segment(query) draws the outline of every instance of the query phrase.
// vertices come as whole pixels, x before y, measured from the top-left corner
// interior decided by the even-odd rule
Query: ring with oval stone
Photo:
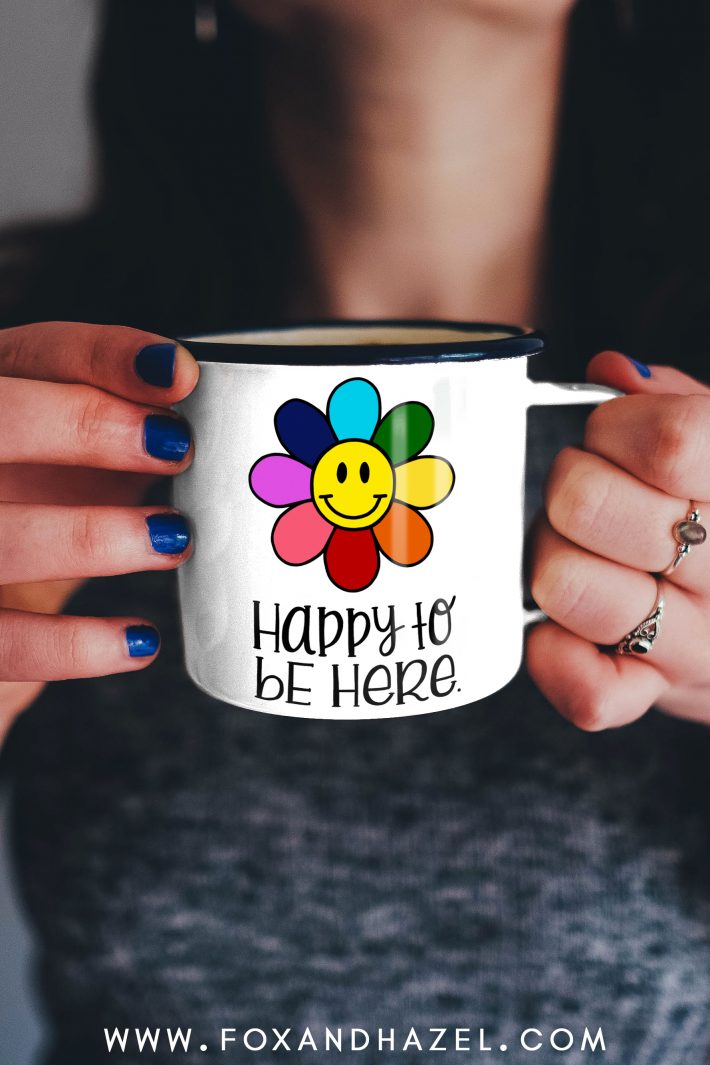
[[[671,574],[689,553],[692,547],[703,545],[707,537],[707,532],[705,528],[700,522],[700,515],[696,503],[691,499],[689,510],[685,519],[675,523],[672,533],[677,545],[676,554],[673,560],[659,575],[664,576]]]

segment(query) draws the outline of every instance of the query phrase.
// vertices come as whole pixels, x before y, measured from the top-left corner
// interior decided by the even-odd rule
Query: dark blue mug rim
[[[198,361],[234,364],[317,365],[363,365],[438,362],[460,362],[533,356],[542,353],[545,343],[542,333],[507,324],[433,319],[329,319],[322,320],[295,321],[233,330],[243,335],[267,332],[274,333],[313,328],[366,328],[449,329],[460,332],[504,332],[511,335],[500,338],[487,340],[474,337],[468,340],[391,344],[291,344],[214,342],[208,339],[180,339],[180,343],[189,350]]]

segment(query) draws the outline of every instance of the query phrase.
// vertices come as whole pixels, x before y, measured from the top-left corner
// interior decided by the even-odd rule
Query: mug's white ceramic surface
[[[525,614],[521,599],[526,409],[534,405],[600,402],[617,394],[604,388],[531,382],[527,375],[527,357],[543,350],[541,337],[508,326],[377,322],[309,326],[185,340],[201,364],[200,385],[180,407],[194,429],[195,461],[175,482],[174,500],[194,525],[195,552],[178,574],[187,672],[200,688],[227,703],[279,715],[339,719],[368,719],[425,713],[470,703],[494,693],[512,679],[521,663]]]

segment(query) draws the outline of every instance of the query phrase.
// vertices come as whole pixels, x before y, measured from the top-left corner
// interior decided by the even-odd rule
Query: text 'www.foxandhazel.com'
[[[237,1055],[292,1052],[355,1053],[367,1051],[384,1056],[394,1053],[413,1055],[425,1053],[472,1054],[533,1054],[549,1049],[561,1054],[574,1051],[592,1054],[604,1054],[607,1050],[602,1027],[574,1031],[567,1027],[545,1028],[529,1027],[516,1032],[509,1041],[484,1028],[462,1027],[420,1027],[398,1028],[337,1027],[318,1030],[314,1028],[294,1029],[290,1027],[248,1028],[225,1027],[205,1038],[198,1038],[192,1028],[103,1028],[107,1050],[118,1055],[184,1054],[195,1051]]]

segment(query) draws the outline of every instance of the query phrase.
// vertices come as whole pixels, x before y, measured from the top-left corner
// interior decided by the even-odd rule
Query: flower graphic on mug
[[[420,511],[441,503],[453,489],[454,472],[450,462],[437,456],[420,454],[431,440],[435,421],[429,407],[419,402],[403,402],[381,417],[380,395],[368,380],[355,378],[339,383],[328,400],[326,414],[304,399],[290,399],[277,409],[274,419],[276,435],[288,454],[269,454],[256,461],[248,477],[253,494],[272,507],[288,507],[275,523],[271,537],[275,554],[288,565],[305,565],[323,554],[327,576],[340,589],[353,592],[365,589],[377,578],[381,554],[397,565],[412,566],[422,562],[432,550],[433,529]]]

